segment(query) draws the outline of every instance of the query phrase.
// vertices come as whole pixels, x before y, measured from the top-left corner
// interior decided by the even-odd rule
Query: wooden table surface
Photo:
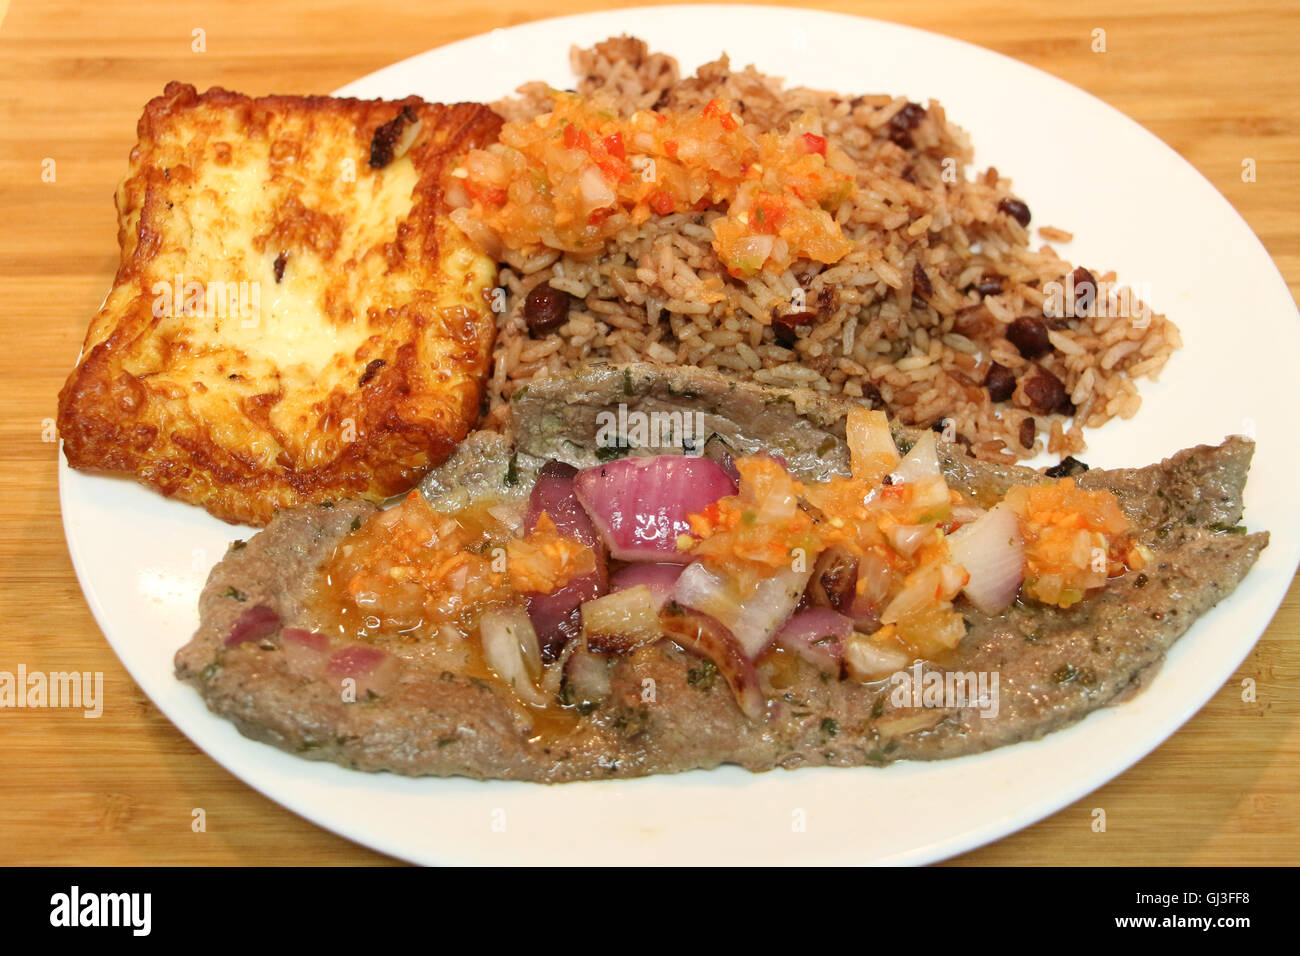
[[[106,709],[98,721],[69,710],[0,710],[0,864],[380,864],[392,861],[308,823],[253,791],[199,751],[159,713],[121,667],[87,609],[66,551],[57,496],[56,449],[46,426],[91,315],[109,286],[117,258],[111,194],[125,166],[141,106],[172,78],[250,92],[325,92],[408,55],[498,27],[611,5],[563,0],[540,6],[531,0],[285,0],[205,2],[30,0],[0,1],[0,551],[0,669],[103,671]],[[1294,3],[1257,3],[1248,11],[1220,0],[1113,0],[1095,5],[981,0],[846,0],[813,5],[896,21],[970,41],[1043,69],[1109,102],[1171,145],[1218,187],[1256,230],[1295,293],[1300,282],[1300,65],[1300,8]],[[1158,750],[1112,783],[1039,824],[955,861],[976,864],[1280,864],[1300,861],[1300,648],[1300,592],[1295,585],[1251,657],[1200,713]],[[191,832],[191,810],[206,809],[206,832]],[[1257,182],[1242,182],[1243,157],[1257,162]],[[1093,809],[1107,811],[1106,833],[1092,832]],[[1106,30],[1106,53],[1090,50],[1096,29]],[[1241,701],[1245,678],[1256,681],[1256,701]],[[56,160],[55,182],[41,179],[46,158]],[[204,31],[205,52],[192,51],[195,29]]]

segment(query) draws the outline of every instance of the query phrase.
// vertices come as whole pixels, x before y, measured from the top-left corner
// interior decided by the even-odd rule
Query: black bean
[[[1019,428],[1019,433],[1018,437],[1020,445],[1026,449],[1032,449],[1036,435],[1036,423],[1034,418],[1030,417],[1023,420]]]
[[[548,334],[559,328],[567,322],[572,298],[569,293],[554,288],[548,283],[543,282],[534,287],[527,295],[524,307],[524,316],[530,335],[534,337]]]
[[[1029,208],[1023,201],[1013,198],[1005,198],[998,204],[998,210],[1012,217],[1023,227],[1027,227],[1031,220],[1031,213]]]
[[[1023,389],[1033,411],[1039,414],[1073,414],[1074,408],[1063,384],[1059,378],[1047,370],[1040,367],[1024,382]]]
[[[1032,359],[1051,351],[1052,347],[1046,323],[1041,319],[1031,316],[1024,316],[1014,320],[1009,326],[1006,332],[1006,337],[1017,349],[1023,357]]]
[[[825,286],[819,292],[817,298],[817,312],[823,318],[831,316],[838,308],[839,304],[838,288],[834,286]]]
[[[773,316],[772,326],[775,337],[778,343],[787,348],[793,348],[797,340],[796,330],[800,327],[812,324],[817,318],[817,312],[804,311]]]
[[[893,116],[889,122],[889,138],[896,144],[905,149],[910,149],[915,145],[909,132],[921,123],[926,115],[926,110],[917,103],[909,102]]]
[[[1087,315],[1092,309],[1092,304],[1095,303],[1097,292],[1097,283],[1092,273],[1084,267],[1077,267],[1072,274],[1075,298],[1073,315],[1077,317]]]
[[[991,295],[996,295],[1002,293],[1003,283],[1003,279],[999,276],[984,276],[972,286],[982,298]]]
[[[915,263],[913,269],[913,281],[914,291],[926,299],[930,298],[934,292],[932,284],[925,270],[919,263]]]
[[[991,401],[1000,402],[1010,399],[1016,387],[1016,379],[1011,370],[995,362],[991,364],[983,383],[984,387],[988,390]]]
[[[1045,476],[1051,478],[1057,478],[1070,477],[1088,471],[1090,466],[1072,456],[1066,456],[1060,463],[1045,470]]]

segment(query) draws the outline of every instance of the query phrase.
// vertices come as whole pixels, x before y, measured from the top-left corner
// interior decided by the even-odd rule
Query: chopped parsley
[[[701,690],[708,690],[713,687],[717,677],[718,671],[716,664],[710,660],[704,660],[699,665],[688,670],[687,681],[689,685]]]
[[[1079,675],[1079,670],[1074,665],[1066,664],[1059,668],[1053,673],[1052,677],[1055,682],[1059,684],[1066,684],[1075,680]]]
[[[1224,534],[1243,535],[1249,533],[1245,525],[1240,525],[1232,526],[1225,523],[1214,523],[1208,526],[1212,532]]]

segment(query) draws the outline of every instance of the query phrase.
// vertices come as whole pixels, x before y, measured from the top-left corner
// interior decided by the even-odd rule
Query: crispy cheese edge
[[[143,111],[129,172],[117,192],[121,260],[108,300],[89,326],[81,359],[60,392],[58,422],[69,464],[75,468],[130,473],[165,494],[198,504],[225,520],[262,525],[281,507],[353,494],[377,501],[412,487],[427,469],[443,461],[477,419],[495,328],[488,306],[441,308],[457,296],[450,283],[489,285],[495,281],[495,265],[467,254],[468,240],[443,214],[440,175],[453,154],[493,141],[502,120],[481,104],[436,105],[414,97],[399,101],[274,96],[255,99],[217,88],[200,95],[191,86],[174,82]],[[202,123],[210,111],[235,111],[239,127],[254,137],[276,115],[291,114],[309,137],[317,122],[354,128],[356,166],[364,167],[375,130],[407,106],[419,117],[423,130],[408,154],[418,173],[412,207],[383,250],[389,272],[417,276],[435,262],[432,280],[385,314],[366,316],[381,340],[358,350],[358,360],[374,355],[349,389],[337,387],[319,396],[316,444],[309,463],[283,451],[270,467],[234,443],[217,441],[213,430],[223,423],[205,420],[201,404],[129,371],[126,364],[157,346],[158,319],[153,313],[154,292],[145,286],[166,239],[167,193],[174,177],[194,176],[201,184],[203,171],[163,167],[158,163],[159,139],[179,126]],[[239,429],[288,446],[302,442],[302,435],[277,433],[271,413],[285,395],[272,389],[239,398]],[[319,241],[319,221],[302,203],[277,215],[275,229],[303,242]],[[469,272],[452,276],[447,262],[458,253]]]

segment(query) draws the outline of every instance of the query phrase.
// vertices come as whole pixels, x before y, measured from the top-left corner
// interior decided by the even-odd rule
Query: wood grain
[[[535,19],[542,9],[529,0],[199,2],[16,0],[0,24],[0,382],[0,669],[104,671],[106,710],[97,721],[73,711],[0,711],[0,864],[373,864],[390,860],[317,828],[255,793],[201,753],[156,710],[122,670],[87,609],[65,550],[57,495],[55,446],[44,431],[89,319],[109,284],[117,259],[111,192],[123,171],[142,104],[173,78],[249,92],[324,92],[408,55],[478,33]],[[1299,10],[1294,3],[1257,3],[1250,9],[1208,0],[1097,3],[1085,14],[1074,3],[878,0],[815,5],[902,22],[977,43],[1048,71],[1116,106],[1174,147],[1226,195],[1261,238],[1296,294],[1300,281],[1300,139]],[[954,862],[982,864],[1282,864],[1300,860],[1300,589],[1294,586],[1258,647],[1212,701],[1164,746],[1114,782],[1039,824]],[[557,0],[544,10],[554,16],[608,6],[579,0]],[[1257,160],[1258,181],[1245,184],[1240,175],[1244,157]],[[1092,30],[1107,31],[1107,53],[1090,52]],[[1107,812],[1107,832],[1092,833],[1092,809]],[[207,832],[191,832],[191,812],[205,809]],[[40,179],[45,157],[57,161],[56,183]],[[1241,683],[1257,682],[1257,702],[1242,703]],[[206,31],[206,53],[191,51],[194,29]]]

